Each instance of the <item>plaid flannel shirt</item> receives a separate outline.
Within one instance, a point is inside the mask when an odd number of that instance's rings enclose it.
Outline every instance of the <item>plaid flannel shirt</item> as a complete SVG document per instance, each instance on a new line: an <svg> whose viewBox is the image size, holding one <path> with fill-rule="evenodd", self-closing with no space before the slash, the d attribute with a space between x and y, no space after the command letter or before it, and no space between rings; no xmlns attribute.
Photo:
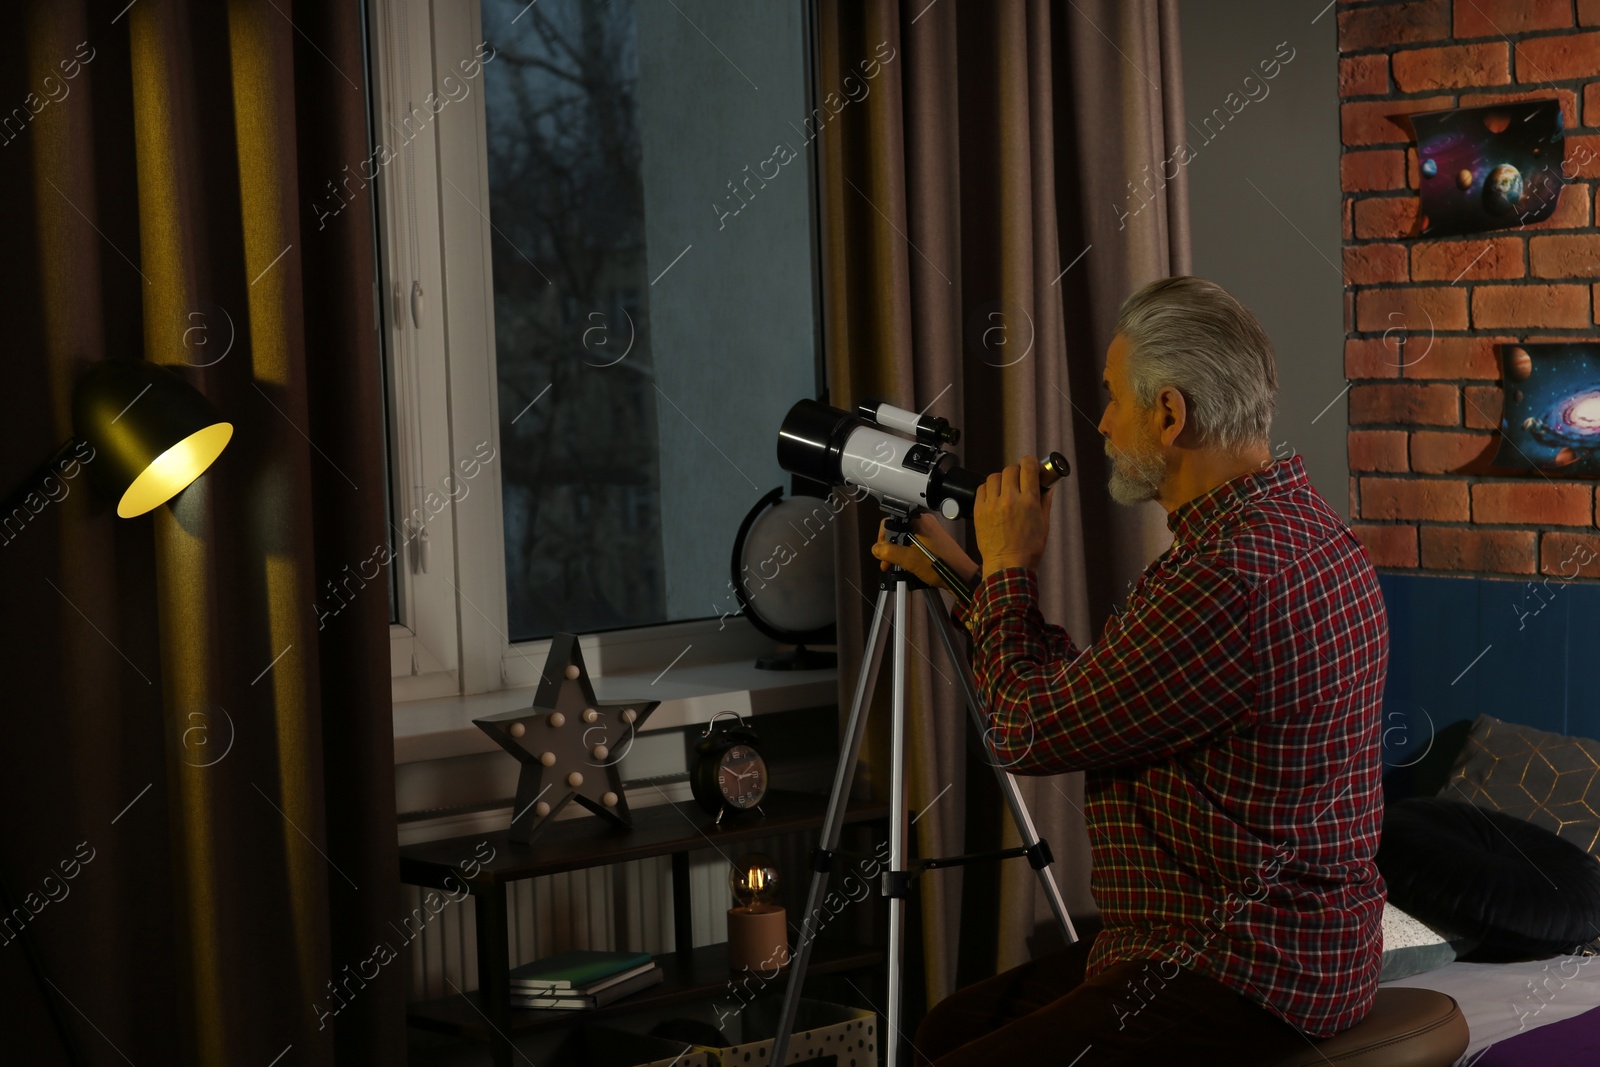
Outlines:
<svg viewBox="0 0 1600 1067"><path fill-rule="evenodd" d="M1116 961L1152 960L1151 971L1117 1011L1132 1013L1181 965L1209 975L1313 1036L1329 1036L1361 1021L1373 1003L1380 965L1384 884L1374 862L1381 826L1381 699L1387 664L1387 614L1364 546L1311 486L1297 456L1226 482L1168 515L1174 545L1149 566L1097 643L1081 651L1063 629L1042 621L1033 572L1016 567L983 580L969 609L955 612L973 633L975 674L990 726L986 739L997 761L1020 775L1085 771L1086 820L1092 855L1092 890L1105 924L1089 955L1089 975Z"/></svg>

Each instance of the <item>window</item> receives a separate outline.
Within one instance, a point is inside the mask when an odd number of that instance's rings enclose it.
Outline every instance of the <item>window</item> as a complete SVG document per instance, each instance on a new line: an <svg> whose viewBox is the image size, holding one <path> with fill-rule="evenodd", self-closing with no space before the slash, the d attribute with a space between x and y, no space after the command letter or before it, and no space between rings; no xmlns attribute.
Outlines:
<svg viewBox="0 0 1600 1067"><path fill-rule="evenodd" d="M714 0L431 0L371 0L369 25L384 338L390 385L390 466L394 506L397 697L479 692L532 681L544 654L538 640L560 630L638 640L642 628L717 618L737 607L728 584L731 541L742 517L769 489L789 481L774 461L777 424L796 398L815 395L819 379L813 149L800 131L809 110L810 6ZM700 624L694 653L711 655L726 626Z"/></svg>
<svg viewBox="0 0 1600 1067"><path fill-rule="evenodd" d="M638 119L637 21L630 0L602 5L555 1L542 7L483 0L482 17L497 58L484 72L487 164L499 403L509 636L515 639L545 636L558 627L588 631L662 622L666 617L660 507L660 470L648 305L637 296L648 284L641 141Z"/></svg>

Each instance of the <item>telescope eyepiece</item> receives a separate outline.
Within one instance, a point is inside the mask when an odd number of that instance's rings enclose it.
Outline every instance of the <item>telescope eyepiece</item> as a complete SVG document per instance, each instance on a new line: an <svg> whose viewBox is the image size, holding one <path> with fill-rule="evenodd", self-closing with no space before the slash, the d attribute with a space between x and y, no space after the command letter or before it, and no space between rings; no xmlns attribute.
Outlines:
<svg viewBox="0 0 1600 1067"><path fill-rule="evenodd" d="M1068 476L1070 472L1070 464L1064 455L1057 451L1052 451L1042 460L1039 481L1041 491L1047 490L1057 482Z"/></svg>

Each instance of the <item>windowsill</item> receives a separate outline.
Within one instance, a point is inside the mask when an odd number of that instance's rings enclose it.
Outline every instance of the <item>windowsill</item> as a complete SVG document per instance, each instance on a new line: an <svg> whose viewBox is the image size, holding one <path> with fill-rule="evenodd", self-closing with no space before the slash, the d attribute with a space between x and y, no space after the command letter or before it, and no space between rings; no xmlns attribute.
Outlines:
<svg viewBox="0 0 1600 1067"><path fill-rule="evenodd" d="M608 702L636 699L660 701L660 705L645 722L646 731L709 722L718 712L733 711L744 717L836 704L837 700L837 669L799 671L759 670L748 656L739 660L678 666L664 677L648 671L620 673L592 679L597 699ZM472 720L532 706L536 686L526 686L489 693L398 702L393 707L395 763L400 764L499 751L498 747Z"/></svg>

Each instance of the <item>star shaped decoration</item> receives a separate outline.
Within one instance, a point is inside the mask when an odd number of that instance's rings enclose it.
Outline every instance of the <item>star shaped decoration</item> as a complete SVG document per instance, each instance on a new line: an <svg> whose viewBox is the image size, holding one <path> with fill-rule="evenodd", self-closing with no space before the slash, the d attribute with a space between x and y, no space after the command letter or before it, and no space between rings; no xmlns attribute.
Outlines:
<svg viewBox="0 0 1600 1067"><path fill-rule="evenodd" d="M474 720L475 724L522 763L509 840L526 844L572 800L620 827L632 826L618 765L631 746L635 734L660 701L599 702L596 697L575 635L558 634L554 637L531 708Z"/></svg>

